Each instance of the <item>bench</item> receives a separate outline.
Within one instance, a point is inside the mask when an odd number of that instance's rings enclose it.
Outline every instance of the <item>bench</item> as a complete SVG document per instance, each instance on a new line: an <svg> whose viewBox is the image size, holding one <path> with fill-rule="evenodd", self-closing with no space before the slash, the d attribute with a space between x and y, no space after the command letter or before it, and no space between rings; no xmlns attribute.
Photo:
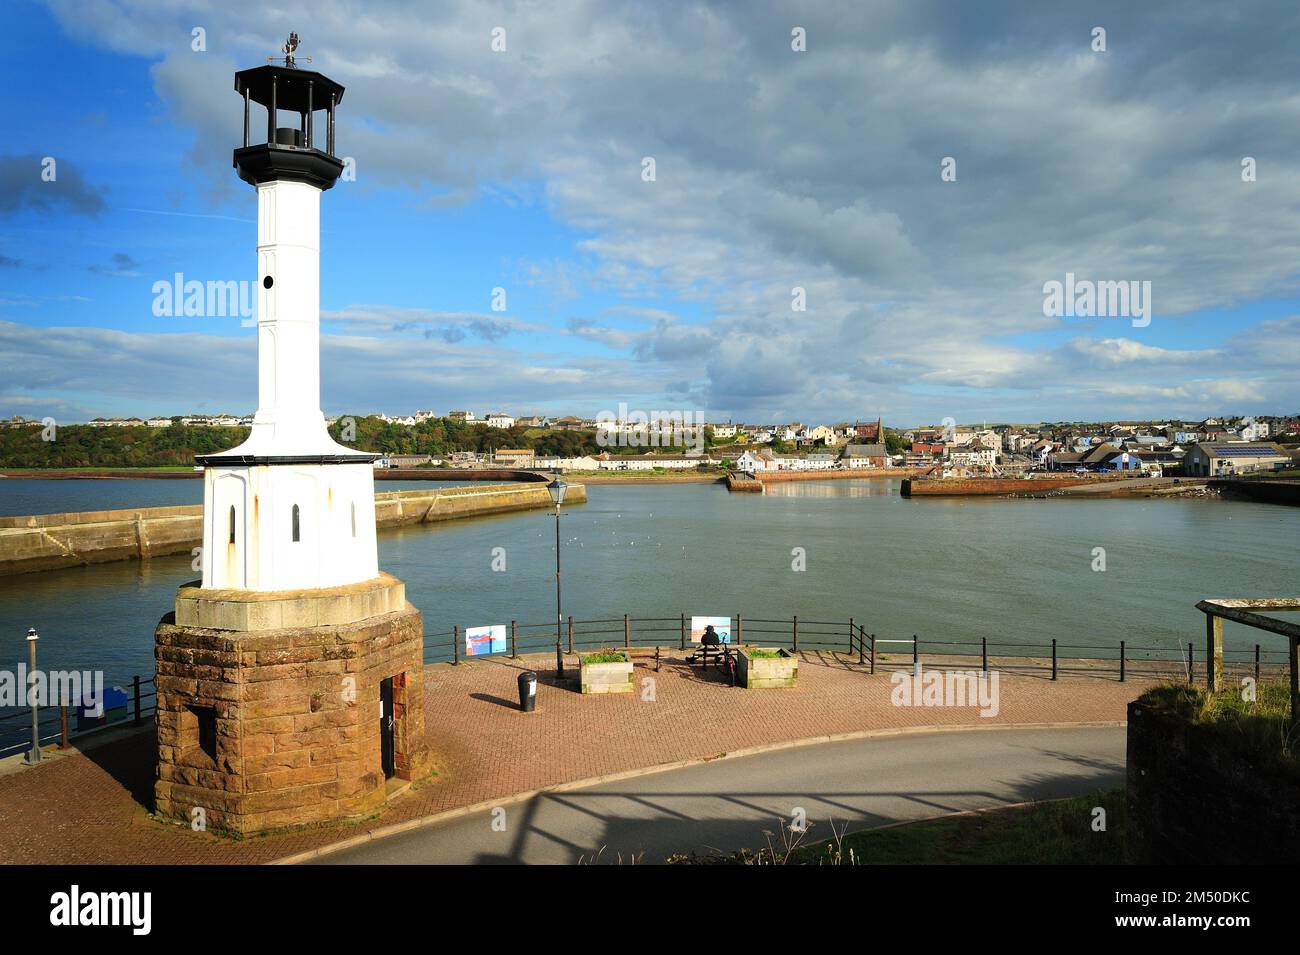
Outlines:
<svg viewBox="0 0 1300 955"><path fill-rule="evenodd" d="M639 646L635 647L629 646L621 649L633 660L634 665L637 658L647 659L653 658L655 662L654 671L659 673L661 662L661 648L657 646L651 647Z"/></svg>

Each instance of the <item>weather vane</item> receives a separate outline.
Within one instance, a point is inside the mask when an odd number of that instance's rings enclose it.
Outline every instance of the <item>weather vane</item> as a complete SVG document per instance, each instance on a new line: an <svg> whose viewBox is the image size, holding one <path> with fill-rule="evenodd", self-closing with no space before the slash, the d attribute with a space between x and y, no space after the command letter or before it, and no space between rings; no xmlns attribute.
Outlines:
<svg viewBox="0 0 1300 955"><path fill-rule="evenodd" d="M284 57L267 57L268 62L273 62L279 59L283 59L285 67L292 68L296 67L296 60L295 53L299 45L299 38L296 32L291 32L281 48ZM313 59L309 56L304 58L305 62L311 63Z"/></svg>

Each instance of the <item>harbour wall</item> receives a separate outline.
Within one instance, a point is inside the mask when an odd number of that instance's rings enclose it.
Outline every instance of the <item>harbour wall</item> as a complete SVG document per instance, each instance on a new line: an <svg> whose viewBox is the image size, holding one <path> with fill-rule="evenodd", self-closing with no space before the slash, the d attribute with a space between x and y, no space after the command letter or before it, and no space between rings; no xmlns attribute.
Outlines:
<svg viewBox="0 0 1300 955"><path fill-rule="evenodd" d="M1300 506L1300 481L1295 480L1242 479L1208 480L1210 486L1217 489L1225 496L1267 503L1295 506Z"/></svg>
<svg viewBox="0 0 1300 955"><path fill-rule="evenodd" d="M778 483L798 481L846 480L855 480L876 478L889 479L907 478L929 469L918 469L895 467L876 468L804 470L767 470L754 472L755 479L763 483Z"/></svg>
<svg viewBox="0 0 1300 955"><path fill-rule="evenodd" d="M903 497L935 496L988 496L1039 493L1083 485L1100 479L1069 477L1033 479L1000 478L944 479L908 479L903 482L901 493Z"/></svg>
<svg viewBox="0 0 1300 955"><path fill-rule="evenodd" d="M102 562L137 559L190 552L201 544L203 509L201 505L174 506L0 517L0 576L4 576ZM554 506L545 485L535 481L521 484L474 486L376 493L376 526L380 529ZM569 483L565 505L586 502L585 486Z"/></svg>

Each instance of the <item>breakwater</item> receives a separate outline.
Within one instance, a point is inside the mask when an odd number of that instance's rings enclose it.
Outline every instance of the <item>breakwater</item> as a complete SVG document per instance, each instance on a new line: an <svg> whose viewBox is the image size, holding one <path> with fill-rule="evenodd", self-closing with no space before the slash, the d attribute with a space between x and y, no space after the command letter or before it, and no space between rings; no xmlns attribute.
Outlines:
<svg viewBox="0 0 1300 955"><path fill-rule="evenodd" d="M1035 494L1079 486L1105 480L1105 478L1082 478L1071 474L1071 476L1026 479L1012 478L987 478L907 479L902 482L901 494L905 497L934 496L986 496Z"/></svg>
<svg viewBox="0 0 1300 955"><path fill-rule="evenodd" d="M44 470L34 469L0 469L0 478L58 480L118 480L203 479L203 468L171 469L124 469L69 468ZM497 467L474 468L377 468L374 474L375 480L430 481L470 481L493 480L531 482L549 481L549 475L536 471Z"/></svg>
<svg viewBox="0 0 1300 955"><path fill-rule="evenodd" d="M735 472L729 472L726 477L726 485L729 492L738 493L763 493L763 483L746 474Z"/></svg>
<svg viewBox="0 0 1300 955"><path fill-rule="evenodd" d="M1225 496L1268 503L1295 506L1300 506L1300 480L1238 479L1209 480L1208 484Z"/></svg>
<svg viewBox="0 0 1300 955"><path fill-rule="evenodd" d="M191 551L202 542L202 505L177 506L61 513L0 518L0 576L112 561L139 559ZM547 489L536 477L525 483L376 493L376 526L380 529L553 506ZM565 504L586 502L585 486L569 484Z"/></svg>

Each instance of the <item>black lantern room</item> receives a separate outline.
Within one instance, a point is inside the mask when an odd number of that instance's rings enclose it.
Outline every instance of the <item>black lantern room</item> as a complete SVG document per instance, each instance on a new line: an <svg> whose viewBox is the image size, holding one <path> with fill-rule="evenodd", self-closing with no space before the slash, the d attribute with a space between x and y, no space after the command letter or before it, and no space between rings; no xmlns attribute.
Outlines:
<svg viewBox="0 0 1300 955"><path fill-rule="evenodd" d="M306 182L323 190L331 188L343 170L343 163L335 157L335 112L345 88L319 72L298 69L292 65L270 64L237 72L235 76L235 90L243 96L244 104L243 147L234 150L233 162L243 180L253 185L274 180L286 180ZM266 142L250 145L250 104L254 102L266 108ZM314 115L323 110L326 114L325 149L319 148ZM279 115L284 112L297 114L297 124L288 126L279 126Z"/></svg>

